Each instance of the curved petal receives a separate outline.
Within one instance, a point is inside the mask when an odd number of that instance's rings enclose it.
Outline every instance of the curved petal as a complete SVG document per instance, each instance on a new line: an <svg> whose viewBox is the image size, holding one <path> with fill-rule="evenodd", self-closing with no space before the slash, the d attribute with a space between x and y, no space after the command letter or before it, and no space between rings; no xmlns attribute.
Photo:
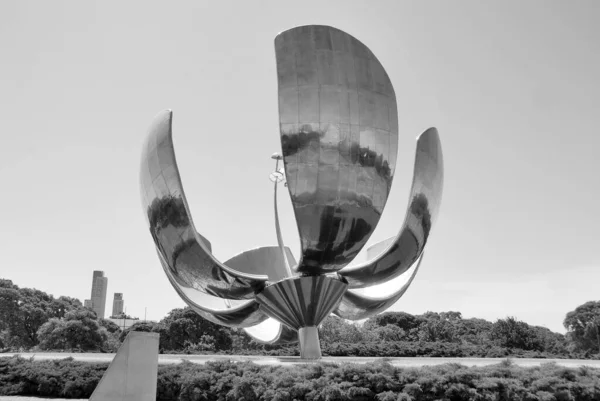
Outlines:
<svg viewBox="0 0 600 401"><path fill-rule="evenodd" d="M380 255L374 259L363 264L346 268L337 273L348 282L350 288L361 288L384 282L400 275L408 270L420 256L426 244L433 224L437 216L442 197L443 181L443 160L440 140L436 128L429 128L418 138L412 186L410 196L410 203L401 230L389 247Z"/></svg>
<svg viewBox="0 0 600 401"><path fill-rule="evenodd" d="M424 255L421 255L407 283L402 286L399 290L387 296L376 298L358 294L357 291L349 290L344 294L338 307L332 312L336 315L342 318L350 320L360 320L368 318L384 311L394 304L408 289L416 275Z"/></svg>
<svg viewBox="0 0 600 401"><path fill-rule="evenodd" d="M241 327L248 328L248 334L259 341L271 344L294 341L297 335L288 333L291 329L281 329L278 321L274 330L267 320L273 320L258 309L258 303L254 300L231 300L208 295L194 288L178 284L171 270L159 252L159 259L168 278L182 299L197 313L206 319L215 323L232 327ZM245 273L251 273L266 272L271 280L277 281L279 275L284 274L283 258L278 247L273 246L257 248L245 251L227 260L223 264L235 270ZM286 247L285 251L294 262L290 249ZM211 245L206 238L201 237L205 244Z"/></svg>
<svg viewBox="0 0 600 401"><path fill-rule="evenodd" d="M396 99L392 83L380 62L363 43L343 31L327 26L310 25L293 28L278 35L275 40L278 80L280 131L285 172L301 241L302 257L296 270L300 273L312 275L338 271L352 261L366 243L381 217L391 186L397 157L398 137L398 120Z"/></svg>
<svg viewBox="0 0 600 401"><path fill-rule="evenodd" d="M286 268L286 261L281 250L278 246L269 246L265 247L261 247L245 251L233 257L223 264L237 271L250 274L266 274L270 282L275 282L283 279L288 278ZM295 264L295 258L288 247L282 247L288 260Z"/></svg>
<svg viewBox="0 0 600 401"><path fill-rule="evenodd" d="M254 293L264 288L268 276L242 273L228 267L217 260L211 253L208 246L196 232L185 196L176 162L172 140L172 112L168 110L159 114L152 123L142 154L140 177L142 204L145 209L149 228L157 249L172 276L174 285L184 288L194 288L207 294L230 299L249 299L254 297Z"/></svg>
<svg viewBox="0 0 600 401"><path fill-rule="evenodd" d="M271 345L293 343L298 342L298 332L282 324L273 318L270 318L265 321L255 326L249 328L245 328L244 331L255 340L261 343Z"/></svg>
<svg viewBox="0 0 600 401"><path fill-rule="evenodd" d="M227 300L210 295L193 288L181 285L177 281L168 265L159 251L158 253L159 259L168 278L180 297L198 314L204 318L214 323L231 327L249 327L257 325L268 319L268 316L259 309L259 305L255 300L237 301L239 304L233 307L229 306Z"/></svg>

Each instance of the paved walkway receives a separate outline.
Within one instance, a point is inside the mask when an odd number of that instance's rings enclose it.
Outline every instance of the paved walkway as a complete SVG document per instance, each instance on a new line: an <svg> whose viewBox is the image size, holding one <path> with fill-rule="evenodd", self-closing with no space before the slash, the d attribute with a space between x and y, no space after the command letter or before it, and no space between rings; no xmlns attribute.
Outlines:
<svg viewBox="0 0 600 401"><path fill-rule="evenodd" d="M159 359L159 364L173 364L180 363L184 360L202 365L209 361L225 360L248 361L261 365L290 365L302 363L310 363L310 361L302 360L298 357L279 357L232 355L196 355L174 354L160 354ZM391 365L399 367L413 367L438 365L448 363L458 363L467 366L483 366L497 364L505 360L505 358L453 358L431 357L408 358L385 358ZM23 358L34 358L34 360L52 360L72 357L76 360L88 362L111 362L115 354L93 353L20 353ZM600 369L600 360L552 359L542 359L510 358L515 365L526 367L538 366L544 363L554 362L561 366L570 367L590 366ZM366 363L383 359L374 357L323 357L320 361L339 364L346 363ZM0 357L9 357L18 354L10 353L0 354Z"/></svg>

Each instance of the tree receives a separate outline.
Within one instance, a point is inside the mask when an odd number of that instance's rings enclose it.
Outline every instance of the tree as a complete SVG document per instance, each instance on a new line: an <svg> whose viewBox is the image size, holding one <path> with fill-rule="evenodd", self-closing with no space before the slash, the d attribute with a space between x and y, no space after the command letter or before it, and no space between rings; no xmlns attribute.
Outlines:
<svg viewBox="0 0 600 401"><path fill-rule="evenodd" d="M86 310L71 311L66 313L64 319L52 318L41 326L37 333L39 341L39 347L44 350L50 350L59 349L63 350L70 349L78 349L86 351L101 349L105 344L108 338L108 332L102 327L101 327L96 319L96 315Z"/></svg>
<svg viewBox="0 0 600 401"><path fill-rule="evenodd" d="M239 328L232 328L230 333L230 337L232 341L231 348L231 352L235 354L239 354L244 352L250 349L255 349L260 346L258 342L254 341L243 329Z"/></svg>
<svg viewBox="0 0 600 401"><path fill-rule="evenodd" d="M10 280L0 279L0 332L4 332L4 340L7 346L20 347L32 347L38 343L37 332L41 326L51 318L62 318L69 311L82 309L81 303L76 299L68 297L60 297L56 299L52 296L36 289L20 288L13 284Z"/></svg>
<svg viewBox="0 0 600 401"><path fill-rule="evenodd" d="M78 299L66 296L61 296L53 301L51 307L52 316L60 318L64 317L67 312L78 309L83 309L83 305Z"/></svg>
<svg viewBox="0 0 600 401"><path fill-rule="evenodd" d="M578 306L574 311L568 312L562 325L568 330L568 337L577 349L600 353L600 301L590 301Z"/></svg>
<svg viewBox="0 0 600 401"><path fill-rule="evenodd" d="M406 341L406 333L400 326L389 324L381 327L377 327L374 331L379 339L385 341Z"/></svg>
<svg viewBox="0 0 600 401"><path fill-rule="evenodd" d="M404 331L404 335L403 338L407 341L419 341L419 332L421 325L426 323L427 319L421 316L417 316L402 312L387 312L371 318L367 320L363 326L363 330L367 331L371 331L375 330L379 327L384 327L388 325L395 325Z"/></svg>
<svg viewBox="0 0 600 401"><path fill-rule="evenodd" d="M382 339L389 339L396 338L405 341L446 342L459 342L458 334L464 323L461 312L449 311L440 313L432 312L426 312L425 314L416 316L403 312L388 312L377 316L368 320L365 324L365 330L372 330L377 332Z"/></svg>
<svg viewBox="0 0 600 401"><path fill-rule="evenodd" d="M115 333L120 334L121 330L121 328L115 323L107 319L102 318L102 319L97 320L100 326L105 328L110 334Z"/></svg>
<svg viewBox="0 0 600 401"><path fill-rule="evenodd" d="M530 326L536 333L537 336L543 345L543 349L545 352L549 352L556 355L562 355L566 356L570 354L567 347L567 341L566 336L560 333L556 333L545 327L537 326Z"/></svg>
<svg viewBox="0 0 600 401"><path fill-rule="evenodd" d="M8 345L10 334L10 330L17 319L19 314L19 296L18 287L9 280L0 279L0 339Z"/></svg>
<svg viewBox="0 0 600 401"><path fill-rule="evenodd" d="M122 330L118 325L111 321L107 319L98 319L98 323L100 327L105 329L108 337L106 341L104 349L109 352L116 352L119 348L121 344L120 335Z"/></svg>
<svg viewBox="0 0 600 401"><path fill-rule="evenodd" d="M490 334L490 339L502 347L513 348L519 348L525 350L534 350L543 351L543 344L535 329L524 322L516 320L514 317L508 317L505 319L500 319L493 324Z"/></svg>
<svg viewBox="0 0 600 401"><path fill-rule="evenodd" d="M223 350L230 349L232 344L231 334L232 330L226 327L215 324L201 317L190 308L188 307L181 309L173 309L160 323L164 326L165 332L165 349L178 350L182 350L191 345L202 342L202 336L211 336L214 340L214 345L216 350Z"/></svg>
<svg viewBox="0 0 600 401"><path fill-rule="evenodd" d="M478 345L484 345L490 343L489 335L493 327L493 323L483 319L473 318L468 319L462 319L453 323L455 324L456 336L464 343Z"/></svg>
<svg viewBox="0 0 600 401"><path fill-rule="evenodd" d="M140 322L136 323L122 331L119 336L119 341L123 342L127 336L131 331L145 332L158 333L160 337L159 338L159 347L160 351L171 348L168 348L168 336L165 327L162 323L150 322Z"/></svg>
<svg viewBox="0 0 600 401"><path fill-rule="evenodd" d="M160 323L152 322L140 322L136 323L122 331L120 335L120 341L124 341L130 331L159 333L162 337L165 333L164 325Z"/></svg>
<svg viewBox="0 0 600 401"><path fill-rule="evenodd" d="M330 315L322 322L319 328L320 338L323 342L330 344L336 342L353 343L364 342L364 337L360 329L354 324L350 323L343 319L336 316Z"/></svg>
<svg viewBox="0 0 600 401"><path fill-rule="evenodd" d="M139 318L135 317L133 317L124 313L121 313L117 315L110 316L111 319L124 319L135 320L139 320Z"/></svg>
<svg viewBox="0 0 600 401"><path fill-rule="evenodd" d="M430 312L426 312L422 317L425 321L419 327L419 340L429 342L453 342L457 341L455 323L462 319L460 312L444 312L440 313Z"/></svg>

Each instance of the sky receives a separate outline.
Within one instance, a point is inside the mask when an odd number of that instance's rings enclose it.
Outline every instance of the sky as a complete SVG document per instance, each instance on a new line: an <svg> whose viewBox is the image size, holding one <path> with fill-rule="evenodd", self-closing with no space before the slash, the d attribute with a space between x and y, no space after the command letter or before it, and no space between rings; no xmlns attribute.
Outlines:
<svg viewBox="0 0 600 401"><path fill-rule="evenodd" d="M442 205L419 271L409 291L390 309L416 314L428 311L460 311L464 316L494 320L510 316L560 332L565 314L586 301L600 299L600 178L600 76L600 3L594 0L564 1L311 1L294 2L160 1L52 1L9 0L0 2L0 177L3 190L0 199L0 275L20 286L83 299L90 297L93 270L103 270L108 278L107 312L111 310L113 292L123 292L127 314L158 321L174 308L184 306L163 273L143 216L139 190L139 168L142 144L153 116L168 107L174 111L174 144L184 186L197 230L212 242L214 255L222 261L250 248L276 244L270 175L274 168L270 154L280 151L274 37L280 32L301 24L332 25L358 38L375 53L393 82L399 110L399 151L394 183L386 208L369 246L398 233L408 202L417 136L431 125L439 129L444 155L445 178ZM284 240L298 257L298 234L289 199L281 198L280 213Z"/></svg>

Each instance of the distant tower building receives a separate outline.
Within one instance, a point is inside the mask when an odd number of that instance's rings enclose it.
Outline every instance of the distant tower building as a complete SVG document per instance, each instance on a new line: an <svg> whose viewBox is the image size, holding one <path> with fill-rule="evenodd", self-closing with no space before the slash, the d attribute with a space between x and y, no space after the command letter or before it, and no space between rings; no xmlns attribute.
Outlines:
<svg viewBox="0 0 600 401"><path fill-rule="evenodd" d="M121 293L114 293L113 306L112 311L112 315L110 316L115 316L120 315L123 313L124 305L123 294Z"/></svg>
<svg viewBox="0 0 600 401"><path fill-rule="evenodd" d="M106 299L107 285L107 277L104 277L104 271L93 271L93 278L91 296L91 300L84 300L84 307L90 307L96 314L99 319L104 318L105 310Z"/></svg>

